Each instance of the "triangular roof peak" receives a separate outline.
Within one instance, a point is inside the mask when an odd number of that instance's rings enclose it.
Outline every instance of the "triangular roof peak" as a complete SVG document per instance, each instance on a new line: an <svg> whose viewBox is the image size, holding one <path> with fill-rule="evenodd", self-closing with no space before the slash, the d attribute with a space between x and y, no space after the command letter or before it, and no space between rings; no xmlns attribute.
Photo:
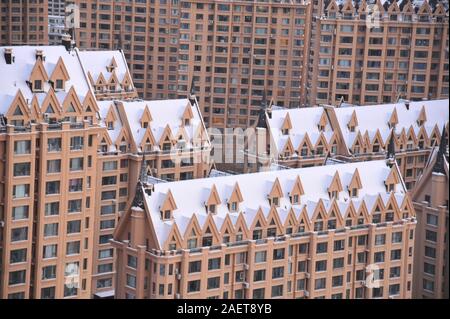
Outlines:
<svg viewBox="0 0 450 319"><path fill-rule="evenodd" d="M169 210L172 211L177 209L177 206L174 198L172 193L170 189L169 189L163 202L160 208L161 211ZM194 215L195 217L195 214Z"/></svg>

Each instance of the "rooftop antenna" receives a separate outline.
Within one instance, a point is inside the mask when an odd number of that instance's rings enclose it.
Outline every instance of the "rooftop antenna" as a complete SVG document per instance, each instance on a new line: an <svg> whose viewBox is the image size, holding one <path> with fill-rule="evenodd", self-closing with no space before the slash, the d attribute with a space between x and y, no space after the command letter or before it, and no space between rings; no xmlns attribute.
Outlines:
<svg viewBox="0 0 450 319"><path fill-rule="evenodd" d="M392 128L389 142L387 150L387 154L386 158L391 161L395 159L395 144L394 137L395 133L393 128Z"/></svg>
<svg viewBox="0 0 450 319"><path fill-rule="evenodd" d="M446 155L447 151L447 140L445 128L445 124L444 124L441 136L441 140L439 145L439 149L437 155L436 161L433 167L433 172L438 173L445 174L445 169L444 156Z"/></svg>

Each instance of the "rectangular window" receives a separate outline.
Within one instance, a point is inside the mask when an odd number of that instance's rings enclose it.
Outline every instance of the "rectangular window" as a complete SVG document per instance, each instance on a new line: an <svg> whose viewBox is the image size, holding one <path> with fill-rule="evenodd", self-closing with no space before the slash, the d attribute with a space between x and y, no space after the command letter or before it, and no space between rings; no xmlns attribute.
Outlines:
<svg viewBox="0 0 450 319"><path fill-rule="evenodd" d="M25 198L30 196L30 185L28 184L23 184L19 185L14 185L13 188L13 198Z"/></svg>
<svg viewBox="0 0 450 319"><path fill-rule="evenodd" d="M13 207L12 212L12 220L18 220L27 219L29 215L29 207L28 205L25 205L21 206Z"/></svg>
<svg viewBox="0 0 450 319"><path fill-rule="evenodd" d="M13 168L14 174L15 177L26 176L30 176L31 170L31 163L15 163Z"/></svg>
<svg viewBox="0 0 450 319"><path fill-rule="evenodd" d="M259 252L255 252L255 263L259 263L266 262L266 259L267 255L266 251L257 251Z"/></svg>
<svg viewBox="0 0 450 319"><path fill-rule="evenodd" d="M56 278L56 265L49 265L51 266L46 266L42 268L42 280L47 280Z"/></svg>
<svg viewBox="0 0 450 319"><path fill-rule="evenodd" d="M59 194L60 192L60 181L49 181L51 182L46 182L46 195Z"/></svg>
<svg viewBox="0 0 450 319"><path fill-rule="evenodd" d="M44 225L44 237L58 236L58 223L49 223Z"/></svg>
<svg viewBox="0 0 450 319"><path fill-rule="evenodd" d="M47 141L47 146L48 144L47 151L50 152L57 152L61 151L61 138L49 138Z"/></svg>
<svg viewBox="0 0 450 319"><path fill-rule="evenodd" d="M72 242L68 242L66 246L66 255L72 255L79 254L80 252L80 241L76 241Z"/></svg>
<svg viewBox="0 0 450 319"><path fill-rule="evenodd" d="M28 227L21 227L17 228L13 228L11 231L11 242L13 242L27 240L28 236Z"/></svg>
<svg viewBox="0 0 450 319"><path fill-rule="evenodd" d="M9 278L8 283L9 285L13 285L24 284L26 279L26 270L21 270L17 271L14 271L9 273Z"/></svg>
<svg viewBox="0 0 450 319"><path fill-rule="evenodd" d="M45 206L45 216L51 216L58 215L59 213L59 202L54 202L50 203L46 203Z"/></svg>
<svg viewBox="0 0 450 319"><path fill-rule="evenodd" d="M81 231L81 222L80 220L77 220L73 221L68 221L67 224L67 234L78 233Z"/></svg>
<svg viewBox="0 0 450 319"><path fill-rule="evenodd" d="M14 154L19 155L26 154L30 154L31 152L31 141L29 140L26 140L22 141L15 141L14 144Z"/></svg>
<svg viewBox="0 0 450 319"><path fill-rule="evenodd" d="M83 170L83 157L79 157L81 158L71 158L70 161L70 171L76 171Z"/></svg>
<svg viewBox="0 0 450 319"><path fill-rule="evenodd" d="M13 250L10 251L10 264L25 262L26 262L27 256L27 249L25 248L21 249Z"/></svg>
<svg viewBox="0 0 450 319"><path fill-rule="evenodd" d="M47 173L60 173L61 171L61 160L59 159L55 159L57 160L47 160Z"/></svg>

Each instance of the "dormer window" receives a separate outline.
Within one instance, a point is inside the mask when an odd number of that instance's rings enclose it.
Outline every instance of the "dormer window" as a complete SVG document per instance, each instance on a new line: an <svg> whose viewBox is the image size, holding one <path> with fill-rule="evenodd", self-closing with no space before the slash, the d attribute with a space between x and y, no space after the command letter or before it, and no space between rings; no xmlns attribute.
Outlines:
<svg viewBox="0 0 450 319"><path fill-rule="evenodd" d="M324 148L321 143L316 147L316 154L319 155L323 155L324 151Z"/></svg>
<svg viewBox="0 0 450 319"><path fill-rule="evenodd" d="M374 144L372 149L373 153L376 153L380 151L380 146L377 142L376 144Z"/></svg>
<svg viewBox="0 0 450 319"><path fill-rule="evenodd" d="M325 125L323 125L319 124L318 126L318 130L322 132L326 131L325 130Z"/></svg>
<svg viewBox="0 0 450 319"><path fill-rule="evenodd" d="M282 129L282 134L285 135L289 135L289 129L285 128L286 129Z"/></svg>
<svg viewBox="0 0 450 319"><path fill-rule="evenodd" d="M298 194L294 194L293 196L290 196L291 202L291 204L295 205L299 204L299 201L300 199Z"/></svg>
<svg viewBox="0 0 450 319"><path fill-rule="evenodd" d="M168 220L172 219L172 212L170 210L167 210L159 212L161 213L161 219L164 220Z"/></svg>
<svg viewBox="0 0 450 319"><path fill-rule="evenodd" d="M185 118L184 121L184 126L189 126L191 122L189 118Z"/></svg>
<svg viewBox="0 0 450 319"><path fill-rule="evenodd" d="M170 151L172 146L170 142L167 142L163 143L163 151Z"/></svg>
<svg viewBox="0 0 450 319"><path fill-rule="evenodd" d="M329 191L329 195L330 199L334 199L332 198L338 199L339 195L338 191L335 190L330 192Z"/></svg>
<svg viewBox="0 0 450 319"><path fill-rule="evenodd" d="M238 203L236 202L232 202L230 206L230 211L233 212L237 212L238 210Z"/></svg>
<svg viewBox="0 0 450 319"><path fill-rule="evenodd" d="M349 195L352 197L358 197L358 188L353 188L349 191Z"/></svg>
<svg viewBox="0 0 450 319"><path fill-rule="evenodd" d="M142 122L142 126L143 128L147 128L149 123L147 122Z"/></svg>
<svg viewBox="0 0 450 319"><path fill-rule="evenodd" d="M55 90L64 90L64 81L61 79L57 79L55 82Z"/></svg>
<svg viewBox="0 0 450 319"><path fill-rule="evenodd" d="M423 120L417 120L417 124L418 126L422 126L423 125L425 121Z"/></svg>
<svg viewBox="0 0 450 319"><path fill-rule="evenodd" d="M35 80L33 84L34 91L43 91L42 84L42 80Z"/></svg>
<svg viewBox="0 0 450 319"><path fill-rule="evenodd" d="M355 132L355 127L356 126L353 125L349 126L350 133L351 132Z"/></svg>
<svg viewBox="0 0 450 319"><path fill-rule="evenodd" d="M276 206L277 208L279 205L279 198L277 197L271 197L273 198L269 198L269 204L272 205Z"/></svg>
<svg viewBox="0 0 450 319"><path fill-rule="evenodd" d="M114 125L113 121L109 121L108 123L107 121L107 126L108 130L113 130L114 129Z"/></svg>
<svg viewBox="0 0 450 319"><path fill-rule="evenodd" d="M208 212L211 214L215 214L216 212L216 205L212 204L208 206Z"/></svg>
<svg viewBox="0 0 450 319"><path fill-rule="evenodd" d="M389 183L391 184L387 184L386 187L387 192L395 192L395 184L393 183Z"/></svg>

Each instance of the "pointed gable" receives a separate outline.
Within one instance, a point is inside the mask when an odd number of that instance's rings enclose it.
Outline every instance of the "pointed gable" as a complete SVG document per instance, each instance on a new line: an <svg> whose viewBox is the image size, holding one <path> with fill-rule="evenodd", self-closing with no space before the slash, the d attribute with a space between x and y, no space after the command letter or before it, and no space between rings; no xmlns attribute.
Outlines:
<svg viewBox="0 0 450 319"><path fill-rule="evenodd" d="M419 116L417 120L417 124L420 126L421 126L426 122L427 118L425 109L424 105L423 105L420 112Z"/></svg>
<svg viewBox="0 0 450 319"><path fill-rule="evenodd" d="M51 81L55 83L56 83L57 80L61 80L64 82L70 80L70 76L67 70L63 60L62 57L60 57L49 79Z"/></svg>
<svg viewBox="0 0 450 319"><path fill-rule="evenodd" d="M352 114L348 123L347 124L349 130L353 132L358 125L358 121L355 109L352 113Z"/></svg>
<svg viewBox="0 0 450 319"><path fill-rule="evenodd" d="M298 175L293 186L290 192L289 191L289 195L291 199L291 203L294 204L300 204L300 196L304 195L304 190L299 176ZM298 198L298 203L295 203L294 201L294 197L297 196Z"/></svg>
<svg viewBox="0 0 450 319"><path fill-rule="evenodd" d="M149 127L150 122L154 120L153 119L151 115L150 111L147 105L144 108L144 110L140 120L141 126L141 127L146 128L148 125Z"/></svg>
<svg viewBox="0 0 450 319"><path fill-rule="evenodd" d="M398 117L397 110L395 106L394 109L389 119L388 125L390 128L395 127L398 123L399 122Z"/></svg>
<svg viewBox="0 0 450 319"><path fill-rule="evenodd" d="M49 78L42 61L41 59L37 59L31 72L29 80L33 85L33 88L35 88L34 83L37 80L43 81L41 83L41 90L43 90L43 88L44 82L48 82Z"/></svg>
<svg viewBox="0 0 450 319"><path fill-rule="evenodd" d="M26 101L21 91L22 90L18 90L16 94L16 95L11 103L7 113L6 112L6 117L9 119L15 119L20 118L25 120L30 118L30 111Z"/></svg>
<svg viewBox="0 0 450 319"><path fill-rule="evenodd" d="M274 182L270 192L268 195L271 198L277 197L280 198L284 196L283 193L280 182L278 178L276 178Z"/></svg>
<svg viewBox="0 0 450 319"><path fill-rule="evenodd" d="M41 109L42 113L45 113L57 115L61 115L60 106L59 102L55 94L54 89L50 88L43 102L42 101Z"/></svg>
<svg viewBox="0 0 450 319"><path fill-rule="evenodd" d="M243 197L238 183L236 182L234 186L233 190L230 197L227 202L228 203L236 202L240 203L243 202Z"/></svg>
<svg viewBox="0 0 450 319"><path fill-rule="evenodd" d="M211 189L210 195L209 195L208 199L205 204L208 206L211 205L219 205L221 202L219 194L218 194L216 186L215 187L214 183Z"/></svg>
<svg viewBox="0 0 450 319"><path fill-rule="evenodd" d="M191 124L190 123L190 119L191 121L194 117L190 103L189 102L185 109L182 115L182 126Z"/></svg>
<svg viewBox="0 0 450 319"><path fill-rule="evenodd" d="M293 154L295 150L292 143L290 136L289 135L284 146L282 150L282 152L281 156L289 156Z"/></svg>
<svg viewBox="0 0 450 319"><path fill-rule="evenodd" d="M331 193L336 192L338 193L342 191L343 189L340 177L338 172L337 170L333 177L329 186L328 187L328 192Z"/></svg>
<svg viewBox="0 0 450 319"><path fill-rule="evenodd" d="M292 127L292 122L290 117L290 113L288 112L286 112L286 115L283 121L283 123L281 127L281 129L283 132L283 134L289 134L289 130L291 130L293 126Z"/></svg>
<svg viewBox="0 0 450 319"><path fill-rule="evenodd" d="M146 148L150 147L157 145L153 135L153 134L150 128L151 127L147 127L140 143L141 150L150 151L152 151Z"/></svg>
<svg viewBox="0 0 450 319"><path fill-rule="evenodd" d="M174 139L170 126L167 124L160 138L159 143L160 147L163 148L162 145L163 147L164 142L168 141L171 143L173 143Z"/></svg>
<svg viewBox="0 0 450 319"><path fill-rule="evenodd" d="M177 209L177 206L174 198L169 188L164 200L161 205L160 208L161 211L168 211L166 210L172 211Z"/></svg>
<svg viewBox="0 0 450 319"><path fill-rule="evenodd" d="M62 105L63 112L70 113L75 113L81 115L83 112L83 108L80 101L79 100L77 94L76 94L74 86L73 85L70 89L63 102Z"/></svg>

